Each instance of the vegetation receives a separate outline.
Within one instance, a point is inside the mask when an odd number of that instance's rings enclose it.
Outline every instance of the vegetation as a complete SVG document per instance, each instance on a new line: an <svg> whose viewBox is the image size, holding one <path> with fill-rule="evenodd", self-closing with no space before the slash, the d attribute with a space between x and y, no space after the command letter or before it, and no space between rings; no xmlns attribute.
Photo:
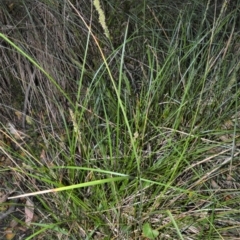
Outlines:
<svg viewBox="0 0 240 240"><path fill-rule="evenodd" d="M103 0L98 8L88 1L36 0L3 1L0 7L0 49L1 53L0 64L0 106L1 192L0 211L1 231L6 239L204 239L235 239L240 236L239 202L240 172L239 168L240 142L239 123L240 113L239 92L240 46L239 42L240 2L200 0L188 1L157 1ZM14 201L10 197L27 194L31 193ZM106 26L99 17L102 9ZM34 216L27 215L34 210ZM47 189L48 193L38 193ZM4 215L9 209L14 210Z"/></svg>

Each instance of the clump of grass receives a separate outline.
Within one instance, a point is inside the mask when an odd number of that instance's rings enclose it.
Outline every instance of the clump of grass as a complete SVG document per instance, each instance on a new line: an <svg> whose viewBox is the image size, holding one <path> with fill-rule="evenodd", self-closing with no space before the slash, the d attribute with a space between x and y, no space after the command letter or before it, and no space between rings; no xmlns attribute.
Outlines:
<svg viewBox="0 0 240 240"><path fill-rule="evenodd" d="M66 239L112 239L132 239L148 237L154 238L221 238L238 236L239 214L238 206L239 196L237 191L239 178L238 167L239 143L238 122L239 114L238 91L239 53L236 49L238 8L231 9L231 5L224 4L216 6L216 12L208 0L204 6L196 1L185 8L172 8L166 3L160 6L149 0L129 10L123 33L110 28L112 38L119 36L118 40L111 43L105 37L104 33L97 29L98 17L90 18L94 13L90 7L81 5L82 13L78 6L64 1L39 3L45 9L48 17L55 20L56 30L50 34L51 26L47 21L41 30L49 39L59 39L48 41L38 32L34 16L26 5L26 12L32 22L34 38L41 39L42 43L38 46L29 46L21 29L14 38L1 34L2 39L9 44L4 52L5 59L13 59L14 54L21 55L30 76L34 75L31 95L26 97L29 81L25 75L19 76L19 83L22 87L23 97L28 102L26 114L33 118L24 131L31 137L19 143L3 125L2 134L12 141L17 150L15 152L7 143L0 147L13 163L12 168L4 168L13 171L12 177L19 182L15 186L23 192L34 193L35 213L43 220L31 224L31 234L30 239L38 235ZM63 191L38 195L33 192L58 188ZM12 117L11 122L16 117L10 106L4 110ZM53 8L54 4L65 11L63 16ZM16 64L18 71L12 70L12 77L24 67ZM111 24L113 17L105 10L106 17ZM114 7L109 0L104 7ZM119 15L116 21L126 18ZM5 88L12 83L10 78ZM2 98L4 107L6 99ZM171 18L172 12L176 18ZM118 9L122 7L119 2ZM16 118L15 123L20 124ZM58 50L54 51L57 44Z"/></svg>

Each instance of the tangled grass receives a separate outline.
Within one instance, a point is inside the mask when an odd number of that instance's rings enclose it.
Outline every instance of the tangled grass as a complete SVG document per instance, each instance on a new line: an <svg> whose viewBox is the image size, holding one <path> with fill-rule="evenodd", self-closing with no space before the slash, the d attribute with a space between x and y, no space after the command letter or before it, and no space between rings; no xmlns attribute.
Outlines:
<svg viewBox="0 0 240 240"><path fill-rule="evenodd" d="M17 237L23 236L27 239L208 239L235 239L240 237L239 200L239 85L239 13L240 1L215 3L208 1L177 1L173 4L146 0L141 3L134 1L101 1L111 39L107 38L98 19L98 13L88 1L49 1L20 1L5 1L0 10L1 32L0 48L1 52L0 97L1 145L1 181L4 191L16 195L31 193L30 199L34 204L35 219L26 227L23 215L18 216L18 223L15 227ZM25 205L25 200L19 200L15 209ZM4 228L9 225L10 214L4 221ZM37 195L38 191L50 190L45 194ZM8 127L15 125L15 130Z"/></svg>

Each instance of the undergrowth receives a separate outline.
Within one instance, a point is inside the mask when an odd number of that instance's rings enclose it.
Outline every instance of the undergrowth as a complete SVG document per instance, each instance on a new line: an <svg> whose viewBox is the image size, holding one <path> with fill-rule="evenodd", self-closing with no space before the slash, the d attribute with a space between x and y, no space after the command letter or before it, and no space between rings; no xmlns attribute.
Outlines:
<svg viewBox="0 0 240 240"><path fill-rule="evenodd" d="M177 2L173 5L164 0L161 4L148 0L136 5L134 1L102 1L102 5L111 39L106 36L98 19L98 13L88 2L82 1L39 1L34 5L29 1L2 5L0 16L3 26L0 34L1 40L1 146L2 156L1 173L3 179L12 179L3 189L15 196L30 193L26 199L30 199L34 204L35 219L27 227L24 239L231 239L240 237L239 200L239 76L239 12L240 2L236 1L235 5L226 1L220 4L207 1ZM22 14L17 16L15 11L20 8ZM45 189L49 192L40 195Z"/></svg>

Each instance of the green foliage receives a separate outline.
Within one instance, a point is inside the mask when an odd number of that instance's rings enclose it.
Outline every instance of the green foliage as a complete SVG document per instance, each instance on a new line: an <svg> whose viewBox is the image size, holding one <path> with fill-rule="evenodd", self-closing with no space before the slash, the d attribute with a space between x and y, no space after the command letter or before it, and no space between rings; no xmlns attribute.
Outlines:
<svg viewBox="0 0 240 240"><path fill-rule="evenodd" d="M204 239L233 238L238 235L239 215L239 195L237 191L239 179L239 68L239 0L234 7L226 2L216 4L211 1L193 1L187 4L183 1L164 1L158 2L153 0L133 1L93 1L93 6L87 1L39 1L34 6L28 1L23 1L21 16L13 19L13 10L0 6L0 19L3 24L1 35L1 77L0 145L2 165L1 180L7 190L17 189L15 195L28 193L34 196L35 212L42 220L31 224L31 237L55 239L56 235L68 239L137 239L141 238L156 239ZM8 129L8 122L15 124L15 129ZM27 135L18 137L19 131ZM21 119L26 119L24 126Z"/></svg>
<svg viewBox="0 0 240 240"><path fill-rule="evenodd" d="M157 230L153 230L150 225L149 223L145 223L143 226L143 233L144 237L147 237L149 239L156 239L158 237L159 233Z"/></svg>

